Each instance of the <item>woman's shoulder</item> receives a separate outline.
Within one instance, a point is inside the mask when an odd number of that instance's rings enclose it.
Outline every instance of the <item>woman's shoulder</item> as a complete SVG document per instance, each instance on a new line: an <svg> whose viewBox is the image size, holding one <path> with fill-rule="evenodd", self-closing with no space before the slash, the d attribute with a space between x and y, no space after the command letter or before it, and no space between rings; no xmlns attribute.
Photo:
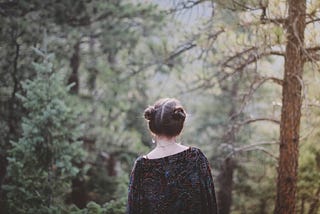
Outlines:
<svg viewBox="0 0 320 214"><path fill-rule="evenodd" d="M139 158L138 156L134 162L133 166L133 170L137 171L138 169L139 171L139 167L140 169L142 164L143 158L143 156L139 156Z"/></svg>
<svg viewBox="0 0 320 214"><path fill-rule="evenodd" d="M134 163L136 165L142 163L142 162L144 158L144 156L141 156L137 157Z"/></svg>
<svg viewBox="0 0 320 214"><path fill-rule="evenodd" d="M204 155L204 154L200 148L194 146L190 146L190 149L191 151L200 155Z"/></svg>
<svg viewBox="0 0 320 214"><path fill-rule="evenodd" d="M200 148L196 147L191 147L190 152L191 150L191 153L196 157L194 158L203 162L204 160L204 162L208 162L207 156L205 154Z"/></svg>

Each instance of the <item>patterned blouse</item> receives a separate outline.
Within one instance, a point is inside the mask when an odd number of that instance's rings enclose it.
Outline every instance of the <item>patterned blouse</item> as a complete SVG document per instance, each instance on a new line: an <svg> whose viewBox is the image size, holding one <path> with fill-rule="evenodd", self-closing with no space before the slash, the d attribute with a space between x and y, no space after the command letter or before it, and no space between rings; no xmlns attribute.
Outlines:
<svg viewBox="0 0 320 214"><path fill-rule="evenodd" d="M131 174L128 195L127 214L217 214L217 206L213 181L208 161L204 154L197 148L191 147L174 155L156 159L147 159L143 157L139 157L136 161Z"/></svg>

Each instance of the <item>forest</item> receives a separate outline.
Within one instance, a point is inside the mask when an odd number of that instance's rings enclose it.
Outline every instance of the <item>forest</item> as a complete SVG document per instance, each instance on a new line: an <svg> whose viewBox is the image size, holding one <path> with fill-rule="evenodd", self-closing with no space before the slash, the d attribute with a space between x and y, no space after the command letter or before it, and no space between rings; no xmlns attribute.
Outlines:
<svg viewBox="0 0 320 214"><path fill-rule="evenodd" d="M207 155L212 171L220 214L320 214L320 0L63 0L1 0L0 8L0 213L9 214L67 213L76 214L124 214L126 210L129 176L136 158L147 153L153 148L152 139L143 116L143 110L159 98L172 97L179 99L187 111L187 120L179 140L182 144L200 148Z"/></svg>

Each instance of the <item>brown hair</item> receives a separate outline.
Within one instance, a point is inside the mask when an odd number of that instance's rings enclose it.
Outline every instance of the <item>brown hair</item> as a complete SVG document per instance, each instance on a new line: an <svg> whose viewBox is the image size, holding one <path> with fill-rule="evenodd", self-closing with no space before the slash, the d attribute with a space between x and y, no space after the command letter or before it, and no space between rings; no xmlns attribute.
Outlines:
<svg viewBox="0 0 320 214"><path fill-rule="evenodd" d="M164 98L157 101L154 105L149 107L145 109L144 114L145 119L148 121L149 128L151 132L155 134L160 136L173 137L178 136L181 132L183 128L186 115L185 111L178 100L173 98Z"/></svg>

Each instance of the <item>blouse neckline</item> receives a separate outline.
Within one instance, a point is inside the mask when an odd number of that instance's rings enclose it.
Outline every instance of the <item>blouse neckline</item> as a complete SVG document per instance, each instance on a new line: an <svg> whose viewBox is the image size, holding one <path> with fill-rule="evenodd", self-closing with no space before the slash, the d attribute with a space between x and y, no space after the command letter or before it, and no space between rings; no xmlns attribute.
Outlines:
<svg viewBox="0 0 320 214"><path fill-rule="evenodd" d="M146 156L148 155L144 155L143 158L142 156L143 160L150 162L156 162L164 160L173 159L175 159L177 157L186 156L184 155L190 152L188 151L190 151L192 147L190 145L188 148L184 150L174 154L166 156L159 158L153 158L151 159Z"/></svg>

